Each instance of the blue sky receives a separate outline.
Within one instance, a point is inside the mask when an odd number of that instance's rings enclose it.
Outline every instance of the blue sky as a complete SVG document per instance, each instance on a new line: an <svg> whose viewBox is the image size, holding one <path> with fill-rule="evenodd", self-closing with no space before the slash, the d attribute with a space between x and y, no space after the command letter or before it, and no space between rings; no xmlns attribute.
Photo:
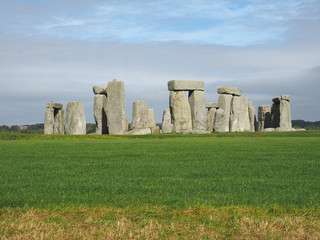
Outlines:
<svg viewBox="0 0 320 240"><path fill-rule="evenodd" d="M167 81L175 79L205 80L207 101L217 101L216 88L223 85L239 86L256 107L262 104L271 104L271 98L281 94L288 94L292 96L293 119L320 120L320 111L315 112L320 106L318 99L320 68L320 0L250 0L246 1L172 0L145 1L59 0L54 1L34 0L0 0L0 52L3 57L0 61L0 80L3 87L0 91L0 124L18 124L43 122L45 101L59 101L65 104L69 101L79 100L84 102L88 122L93 122L92 106L93 102L92 85L105 85L114 78L124 81L126 87L127 103L127 115L131 117L132 100L146 100L151 108L155 108L158 122L160 121L163 108L168 107Z"/></svg>

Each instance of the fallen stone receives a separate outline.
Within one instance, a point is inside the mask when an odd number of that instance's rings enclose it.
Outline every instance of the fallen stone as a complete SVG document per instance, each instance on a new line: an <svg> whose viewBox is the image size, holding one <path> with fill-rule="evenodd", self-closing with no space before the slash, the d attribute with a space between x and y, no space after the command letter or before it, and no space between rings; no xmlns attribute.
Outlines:
<svg viewBox="0 0 320 240"><path fill-rule="evenodd" d="M63 105L64 104L53 102L49 102L51 103L47 103L46 106L47 108L51 108L62 109Z"/></svg>
<svg viewBox="0 0 320 240"><path fill-rule="evenodd" d="M206 130L210 132L213 132L214 124L215 120L215 116L217 109L215 108L210 108L208 111L206 121Z"/></svg>
<svg viewBox="0 0 320 240"><path fill-rule="evenodd" d="M249 132L250 130L250 125L248 107L248 100L246 97L242 96L234 96L232 100L231 110L230 125L230 132L242 132L244 131Z"/></svg>
<svg viewBox="0 0 320 240"><path fill-rule="evenodd" d="M206 104L205 102L205 107L208 108L219 108L219 104L216 102L207 102Z"/></svg>
<svg viewBox="0 0 320 240"><path fill-rule="evenodd" d="M134 103L133 101L132 118L131 129L143 129L148 128L148 106L146 102L144 101L135 101Z"/></svg>
<svg viewBox="0 0 320 240"><path fill-rule="evenodd" d="M156 123L154 109L148 109L148 126L149 128L156 127Z"/></svg>
<svg viewBox="0 0 320 240"><path fill-rule="evenodd" d="M107 94L107 87L105 86L94 86L93 89L93 93L96 94Z"/></svg>
<svg viewBox="0 0 320 240"><path fill-rule="evenodd" d="M108 133L111 135L115 135L124 134L126 131L127 126L126 123L126 115L125 94L124 83L121 81L117 81L115 78L112 82L108 82L107 93L107 107L106 111L107 119Z"/></svg>
<svg viewBox="0 0 320 240"><path fill-rule="evenodd" d="M192 124L192 128L193 130L206 131L206 115L205 100L205 96L204 91L200 91L194 90L196 91L190 91L189 94L189 98L188 98L191 109Z"/></svg>
<svg viewBox="0 0 320 240"><path fill-rule="evenodd" d="M217 90L218 93L221 94L227 94L237 96L241 96L242 92L240 88L233 87L223 86L224 87L219 87Z"/></svg>
<svg viewBox="0 0 320 240"><path fill-rule="evenodd" d="M142 129L134 129L126 133L128 135L142 135L151 134L151 129L149 128L146 128Z"/></svg>
<svg viewBox="0 0 320 240"><path fill-rule="evenodd" d="M163 113L162 122L162 133L172 133L173 129L173 124L171 122L171 116L170 109L166 108L168 109L164 109Z"/></svg>
<svg viewBox="0 0 320 240"><path fill-rule="evenodd" d="M96 125L96 134L106 134L108 133L107 122L106 109L107 99L106 95L98 94L94 96L94 118Z"/></svg>
<svg viewBox="0 0 320 240"><path fill-rule="evenodd" d="M81 134L86 134L86 122L84 108L82 102L78 102L74 101L75 102L69 102L67 105L66 113L65 126L65 130L66 134L72 134L76 135Z"/></svg>
<svg viewBox="0 0 320 240"><path fill-rule="evenodd" d="M160 130L159 126L153 126L155 127L150 127L151 133L151 134L155 135L160 134Z"/></svg>
<svg viewBox="0 0 320 240"><path fill-rule="evenodd" d="M168 82L168 90L171 91L190 91L195 90L204 91L204 83L203 81L199 81L181 80L173 80Z"/></svg>
<svg viewBox="0 0 320 240"><path fill-rule="evenodd" d="M173 128L173 132L181 133L184 132L190 132L192 131L192 127L191 108L188 99L184 91L170 91L170 95L169 100L170 107L172 119Z"/></svg>
<svg viewBox="0 0 320 240"><path fill-rule="evenodd" d="M231 95L225 94L221 94L220 93L218 102L219 106L219 109L223 109L224 111L224 117L223 122L220 118L219 121L219 131L222 132L229 132L230 128L231 107L231 104L233 96ZM224 127L222 129L222 125L223 123Z"/></svg>

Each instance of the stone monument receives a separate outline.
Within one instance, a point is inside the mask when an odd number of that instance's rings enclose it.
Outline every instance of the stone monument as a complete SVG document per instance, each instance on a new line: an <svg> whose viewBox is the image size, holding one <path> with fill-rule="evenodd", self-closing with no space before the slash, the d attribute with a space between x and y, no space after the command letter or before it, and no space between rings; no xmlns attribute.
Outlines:
<svg viewBox="0 0 320 240"><path fill-rule="evenodd" d="M64 134L64 114L63 105L60 103L55 103L51 102L46 104L46 108L44 126L44 134Z"/></svg>

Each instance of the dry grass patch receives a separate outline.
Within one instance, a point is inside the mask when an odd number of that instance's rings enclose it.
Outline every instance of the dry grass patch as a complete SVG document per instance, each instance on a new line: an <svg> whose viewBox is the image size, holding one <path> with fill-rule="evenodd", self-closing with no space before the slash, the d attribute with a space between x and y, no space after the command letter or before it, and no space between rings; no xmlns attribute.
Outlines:
<svg viewBox="0 0 320 240"><path fill-rule="evenodd" d="M170 210L163 207L146 207L136 209L128 208L123 209L117 208L91 208L63 209L4 209L0 211L0 233L1 239L219 239L223 238L232 239L320 239L320 215L318 210L275 211L262 210L251 208L229 207L220 208L206 207L196 207L185 209Z"/></svg>

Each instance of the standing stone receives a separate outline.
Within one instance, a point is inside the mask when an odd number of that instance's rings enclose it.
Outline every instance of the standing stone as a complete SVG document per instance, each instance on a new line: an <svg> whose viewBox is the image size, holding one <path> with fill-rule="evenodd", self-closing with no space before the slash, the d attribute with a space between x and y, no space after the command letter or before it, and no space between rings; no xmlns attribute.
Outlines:
<svg viewBox="0 0 320 240"><path fill-rule="evenodd" d="M231 119L230 128L230 132L237 132L250 131L250 125L248 107L248 100L246 97L242 96L234 96L232 102L231 110L231 114L230 121Z"/></svg>
<svg viewBox="0 0 320 240"><path fill-rule="evenodd" d="M192 129L191 108L187 97L184 91L170 91L170 95L169 100L173 126L173 132L182 133L192 132Z"/></svg>
<svg viewBox="0 0 320 240"><path fill-rule="evenodd" d="M271 128L276 128L280 127L280 100L277 96L277 98L272 99L273 103L271 109L271 117L270 115Z"/></svg>
<svg viewBox="0 0 320 240"><path fill-rule="evenodd" d="M255 108L252 104L252 102L249 102L248 105L249 120L250 124L250 132L255 132L256 127L256 123Z"/></svg>
<svg viewBox="0 0 320 240"><path fill-rule="evenodd" d="M44 130L44 134L53 134L54 130L54 108L50 107L47 107L46 110L45 115Z"/></svg>
<svg viewBox="0 0 320 240"><path fill-rule="evenodd" d="M213 132L214 124L215 120L215 116L217 109L215 108L209 108L207 115L206 122L206 130L210 132Z"/></svg>
<svg viewBox="0 0 320 240"><path fill-rule="evenodd" d="M168 109L164 109L163 113L162 122L162 133L172 133L173 129L173 124L171 122L171 116L170 109L166 108Z"/></svg>
<svg viewBox="0 0 320 240"><path fill-rule="evenodd" d="M156 127L156 123L154 109L148 109L148 126L149 128Z"/></svg>
<svg viewBox="0 0 320 240"><path fill-rule="evenodd" d="M141 129L148 128L148 106L146 102L144 101L136 101L133 103L132 118L131 129Z"/></svg>
<svg viewBox="0 0 320 240"><path fill-rule="evenodd" d="M94 119L96 123L96 134L107 134L108 132L107 126L107 122L106 109L107 99L106 95L102 94L98 94L94 96Z"/></svg>
<svg viewBox="0 0 320 240"><path fill-rule="evenodd" d="M219 119L219 126L217 131L222 132L229 132L230 128L231 107L231 104L233 96L228 94L221 94L220 93L218 102L219 106L219 109L223 109L224 111L224 120ZM220 118L222 112L220 110L219 115ZM222 125L223 123L223 127Z"/></svg>
<svg viewBox="0 0 320 240"><path fill-rule="evenodd" d="M125 100L125 93L124 84L122 81L118 82L115 78L113 81L108 83L107 90L107 104L106 108L107 122L108 130L109 134L114 135L124 134L126 131L126 114L125 109L126 111Z"/></svg>
<svg viewBox="0 0 320 240"><path fill-rule="evenodd" d="M54 109L54 127L53 134L64 134L64 110L62 109Z"/></svg>
<svg viewBox="0 0 320 240"><path fill-rule="evenodd" d="M217 109L215 116L215 118L213 130L216 132L225 132L226 130L226 124L225 120L226 122L225 112L224 110L219 108L220 109ZM229 113L228 114L229 116Z"/></svg>
<svg viewBox="0 0 320 240"><path fill-rule="evenodd" d="M206 129L206 113L205 100L205 96L204 91L193 90L195 91L189 91L189 102L191 109L192 124L193 130L200 131L205 131Z"/></svg>
<svg viewBox="0 0 320 240"><path fill-rule="evenodd" d="M279 122L280 129L285 130L287 131L292 129L291 114L290 102L288 100L284 100L280 100L280 124ZM283 98L284 99L290 99L290 96L286 95L285 95L281 96L281 99L284 96L288 98Z"/></svg>
<svg viewBox="0 0 320 240"><path fill-rule="evenodd" d="M270 105L263 105L258 107L258 131L263 131L263 129L272 127L271 126L271 109Z"/></svg>
<svg viewBox="0 0 320 240"><path fill-rule="evenodd" d="M86 134L86 124L84 108L82 102L77 102L73 101L75 102L69 102L67 105L66 113L65 126L65 130L66 134Z"/></svg>

